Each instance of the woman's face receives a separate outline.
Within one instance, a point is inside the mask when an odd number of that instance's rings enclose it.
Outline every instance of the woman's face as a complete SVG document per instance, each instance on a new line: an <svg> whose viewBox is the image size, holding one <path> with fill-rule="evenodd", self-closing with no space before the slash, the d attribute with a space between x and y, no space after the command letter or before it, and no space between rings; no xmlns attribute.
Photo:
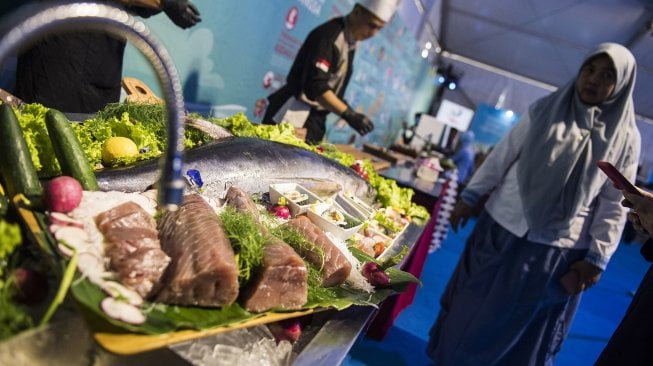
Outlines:
<svg viewBox="0 0 653 366"><path fill-rule="evenodd" d="M616 72L612 60L606 55L600 55L587 62L580 70L576 83L576 88L582 101L587 104L592 105L599 105L605 101L611 96L615 89L616 83Z"/></svg>

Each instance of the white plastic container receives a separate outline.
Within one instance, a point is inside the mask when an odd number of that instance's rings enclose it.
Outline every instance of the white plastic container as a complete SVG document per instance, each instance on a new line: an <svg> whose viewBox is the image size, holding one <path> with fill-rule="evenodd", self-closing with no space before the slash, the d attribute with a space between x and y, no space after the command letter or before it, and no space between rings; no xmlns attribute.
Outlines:
<svg viewBox="0 0 653 366"><path fill-rule="evenodd" d="M272 204L276 204L281 196L285 197L292 216L297 216L306 213L309 205L312 204L321 203L322 201L312 192L300 185L295 183L279 183L275 184L271 184L269 187L270 200ZM306 196L305 202L298 201L294 201L291 195L294 192Z"/></svg>
<svg viewBox="0 0 653 366"><path fill-rule="evenodd" d="M332 205L324 203L320 203L316 204L311 204L307 211L307 217L315 224L323 230L332 234L336 238L343 241L353 236L362 227L363 223L349 214L340 210ZM324 213L330 210L334 210L342 215L342 219L338 224L333 220L323 217Z"/></svg>
<svg viewBox="0 0 653 366"><path fill-rule="evenodd" d="M435 182L438 180L440 173L444 170L439 163L439 159L436 158L422 159L416 172L417 177L429 182Z"/></svg>
<svg viewBox="0 0 653 366"><path fill-rule="evenodd" d="M365 221L369 219L371 215L371 211L366 210L349 198L342 193L338 193L334 200L337 206L341 207L343 210L359 220Z"/></svg>

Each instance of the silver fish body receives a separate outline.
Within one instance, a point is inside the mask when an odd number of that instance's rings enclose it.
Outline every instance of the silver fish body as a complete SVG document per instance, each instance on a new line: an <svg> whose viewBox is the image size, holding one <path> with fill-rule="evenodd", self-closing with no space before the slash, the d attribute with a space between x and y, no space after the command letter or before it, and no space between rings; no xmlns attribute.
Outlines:
<svg viewBox="0 0 653 366"><path fill-rule="evenodd" d="M319 191L340 189L354 194L368 203L373 202L377 192L353 170L331 159L301 148L294 146L256 138L233 137L185 151L183 173L192 169L199 170L205 192L223 198L229 187L234 185L251 194L267 192L270 184L287 182L301 184L310 190ZM160 167L158 161L152 160L137 164L132 167L109 169L96 173L98 184L102 191L142 192L155 185L160 175Z"/></svg>

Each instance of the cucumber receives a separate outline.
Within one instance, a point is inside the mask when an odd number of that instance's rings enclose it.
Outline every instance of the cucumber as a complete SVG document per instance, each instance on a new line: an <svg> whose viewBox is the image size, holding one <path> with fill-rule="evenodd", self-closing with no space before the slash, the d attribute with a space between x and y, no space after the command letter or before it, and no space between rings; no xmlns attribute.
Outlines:
<svg viewBox="0 0 653 366"><path fill-rule="evenodd" d="M11 198L17 194L21 193L27 196L37 196L42 194L43 190L30 154L23 132L16 115L10 105L4 103L0 105L0 173L6 193L7 197Z"/></svg>
<svg viewBox="0 0 653 366"><path fill-rule="evenodd" d="M63 175L71 176L79 181L84 190L94 191L99 189L94 172L84 151L69 121L65 115L59 111L54 109L49 109L45 116L45 122L55 155L61 168Z"/></svg>
<svg viewBox="0 0 653 366"><path fill-rule="evenodd" d="M3 196L0 195L0 220L2 220L6 215L8 211L9 205L9 201L7 197Z"/></svg>

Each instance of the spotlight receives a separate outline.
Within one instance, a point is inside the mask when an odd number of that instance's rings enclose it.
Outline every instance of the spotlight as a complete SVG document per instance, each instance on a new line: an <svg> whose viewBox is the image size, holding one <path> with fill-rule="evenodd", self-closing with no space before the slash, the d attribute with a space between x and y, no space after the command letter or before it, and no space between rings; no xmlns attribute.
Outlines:
<svg viewBox="0 0 653 366"><path fill-rule="evenodd" d="M436 81L439 86L446 86L449 90L453 91L453 90L457 89L457 85L459 81L459 79L462 74L454 71L452 65L446 65L446 66L438 68L438 72L437 76Z"/></svg>

